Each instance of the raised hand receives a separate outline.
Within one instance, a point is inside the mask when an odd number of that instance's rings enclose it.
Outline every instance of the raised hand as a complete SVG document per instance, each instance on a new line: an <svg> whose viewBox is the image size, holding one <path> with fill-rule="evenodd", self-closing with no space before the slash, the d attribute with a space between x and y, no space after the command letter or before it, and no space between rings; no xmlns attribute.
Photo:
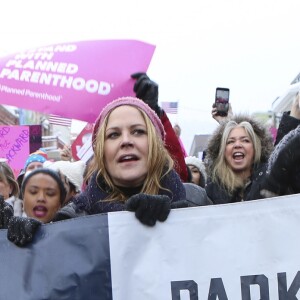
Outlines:
<svg viewBox="0 0 300 300"><path fill-rule="evenodd" d="M148 77L146 73L139 72L141 73L135 73L131 75L132 78L137 80L136 81L134 85L134 92L136 93L136 97L142 100L147 104L160 116L161 112L161 110L159 106L158 105L158 85Z"/></svg>
<svg viewBox="0 0 300 300"><path fill-rule="evenodd" d="M213 119L214 119L220 124L227 121L231 119L233 115L232 107L230 103L229 104L229 108L227 116L222 116L218 115L217 109L215 103L213 103L212 108L211 114L212 114Z"/></svg>

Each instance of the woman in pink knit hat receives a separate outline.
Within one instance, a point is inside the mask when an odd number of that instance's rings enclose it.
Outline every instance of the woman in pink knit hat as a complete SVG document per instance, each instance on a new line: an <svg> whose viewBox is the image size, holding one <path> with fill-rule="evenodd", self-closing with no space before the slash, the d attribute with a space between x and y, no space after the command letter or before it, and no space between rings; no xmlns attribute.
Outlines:
<svg viewBox="0 0 300 300"><path fill-rule="evenodd" d="M94 153L94 157L88 174L89 182L85 190L77 196L67 205L60 209L52 221L57 221L88 214L95 214L126 210L134 212L137 219L146 226L154 226L158 220L162 222L166 220L172 208L189 206L186 200L186 194L184 186L179 176L173 168L173 161L164 145L165 133L164 128L158 116L148 105L138 98L130 97L123 97L109 103L101 112L95 124L92 137ZM14 223L19 226L8 226L8 237L15 237L11 241L23 241L15 244L22 246L31 241L35 231L38 227L36 222L32 223L32 231L28 225L28 221L19 217ZM24 234L23 225L30 233L29 238Z"/></svg>
<svg viewBox="0 0 300 300"><path fill-rule="evenodd" d="M88 214L94 214L125 210L134 211L137 218L145 225L154 226L157 221L165 221L170 211L172 203L181 200L185 200L185 190L179 176L173 169L173 161L164 145L165 133L163 125L157 115L148 105L138 98L130 97L124 97L113 101L104 108L96 121L92 137L94 153L94 159L88 172L89 183L85 191L75 198L74 203L77 211L82 210ZM62 216L70 206L59 212Z"/></svg>

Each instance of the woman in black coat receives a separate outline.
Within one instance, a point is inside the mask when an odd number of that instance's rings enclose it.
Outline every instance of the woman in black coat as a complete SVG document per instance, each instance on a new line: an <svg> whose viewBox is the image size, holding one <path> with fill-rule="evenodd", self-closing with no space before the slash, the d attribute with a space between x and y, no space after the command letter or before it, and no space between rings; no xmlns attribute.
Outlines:
<svg viewBox="0 0 300 300"><path fill-rule="evenodd" d="M266 127L262 123L247 115L237 115L220 124L211 137L208 144L205 161L208 177L208 181L205 188L208 196L214 204L222 204L262 198L260 194L261 184L266 172L268 159L273 149L273 143L271 135Z"/></svg>
<svg viewBox="0 0 300 300"><path fill-rule="evenodd" d="M207 196L216 204L227 203L259 199L276 195L282 195L291 191L291 189L279 192L275 189L274 178L275 173L277 177L286 175L280 162L284 161L291 162L290 166L297 162L295 156L290 155L290 160L282 159L287 148L280 145L280 149L284 149L274 164L273 143L272 138L268 128L263 123L248 115L240 115L232 116L232 112L229 110L229 117L218 117L214 107L212 111L213 118L217 120L220 124L213 134L208 145L206 161L206 166L209 179L206 188ZM247 166L244 170L238 168L234 169L234 164L230 164L230 159L226 160L225 153L227 147L230 148L233 143L230 134L231 130L239 128L244 128L243 134L252 146L252 155ZM279 127L275 144L276 145L292 130L300 124L300 109L299 105L300 97L299 92L295 98L290 111L283 114ZM232 157L233 162L236 155L236 162L240 165L245 158L245 142L241 141L240 143L235 143L231 153ZM290 144L297 145L297 137ZM262 192L262 190L269 190L270 193ZM278 145L275 152L279 152ZM272 176L269 175L273 168ZM286 183L282 180L282 186ZM269 159L272 153L271 162Z"/></svg>

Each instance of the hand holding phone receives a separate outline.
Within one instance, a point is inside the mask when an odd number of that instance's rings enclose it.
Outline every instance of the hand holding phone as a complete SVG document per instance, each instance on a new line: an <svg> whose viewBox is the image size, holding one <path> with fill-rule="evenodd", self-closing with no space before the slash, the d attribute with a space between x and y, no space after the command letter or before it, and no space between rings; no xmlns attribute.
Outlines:
<svg viewBox="0 0 300 300"><path fill-rule="evenodd" d="M229 108L229 89L227 88L216 87L215 102L215 106L217 111L217 115L220 116L227 116Z"/></svg>

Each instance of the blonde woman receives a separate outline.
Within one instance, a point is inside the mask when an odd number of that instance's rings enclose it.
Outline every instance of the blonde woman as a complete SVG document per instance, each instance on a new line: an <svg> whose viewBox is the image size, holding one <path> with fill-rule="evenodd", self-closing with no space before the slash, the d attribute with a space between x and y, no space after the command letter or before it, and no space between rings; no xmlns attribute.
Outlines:
<svg viewBox="0 0 300 300"><path fill-rule="evenodd" d="M88 214L94 214L125 210L134 211L137 218L145 225L154 226L157 221L166 221L173 202L185 199L185 190L179 176L173 169L173 161L164 146L165 133L162 123L156 114L149 106L139 99L131 97L124 97L109 103L101 112L95 124L93 136L94 159L90 166L88 175L89 183L85 191L75 198L72 205L76 207L76 211L82 211ZM58 213L58 219L75 216L71 212L69 205Z"/></svg>
<svg viewBox="0 0 300 300"><path fill-rule="evenodd" d="M249 116L245 115L234 116L231 120L222 122L215 131L209 141L207 149L206 164L206 170L209 178L205 189L209 198L216 204L236 202L263 198L260 193L262 183L266 174L267 162L270 155L273 149L273 142L272 137L266 126L260 122Z"/></svg>
<svg viewBox="0 0 300 300"><path fill-rule="evenodd" d="M125 210L133 211L140 222L148 226L154 226L157 221L163 222L167 219L171 208L185 207L189 206L186 200L185 189L178 174L173 170L173 161L164 146L165 131L161 122L155 112L141 100L131 97L124 97L111 102L103 109L95 123L93 134L94 159L89 172L90 179L87 188L72 201L57 212L52 221L57 221L86 214L94 214ZM4 228L8 225L8 239L19 246L23 246L32 241L35 232L41 223L33 218L11 217L7 207L0 202L0 217L10 218L14 221L4 222L0 227Z"/></svg>

